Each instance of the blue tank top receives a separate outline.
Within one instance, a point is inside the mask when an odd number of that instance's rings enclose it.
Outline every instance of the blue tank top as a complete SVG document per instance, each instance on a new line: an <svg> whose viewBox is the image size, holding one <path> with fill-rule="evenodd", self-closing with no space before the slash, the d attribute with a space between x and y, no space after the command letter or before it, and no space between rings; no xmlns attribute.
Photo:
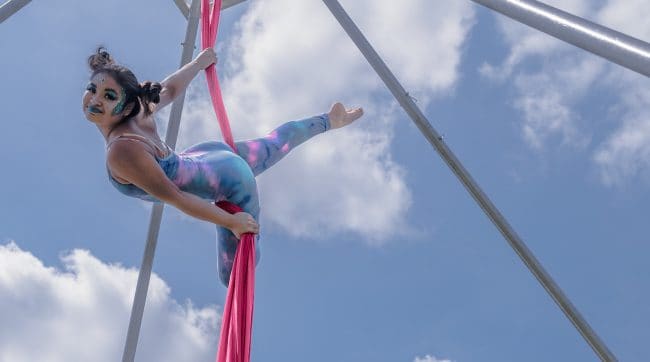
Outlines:
<svg viewBox="0 0 650 362"><path fill-rule="evenodd" d="M188 192L205 199L217 201L218 200L229 199L240 189L242 184L248 184L250 180L254 180L254 176L248 163L223 142L209 141L194 145L178 154L165 144L168 154L162 157L155 156L157 162L165 174L180 190ZM114 179L107 168L109 179L115 188L123 194L147 201L159 202L159 200L137 186L133 184L123 184ZM117 137L108 144L107 149L116 139L126 139L145 143L164 153L161 148L145 137L135 134L124 134ZM124 136L135 136L136 138L126 137Z"/></svg>
<svg viewBox="0 0 650 362"><path fill-rule="evenodd" d="M158 199L150 195L140 188L133 184L123 184L116 180L111 174L107 165L107 172L110 181L117 190L128 196L138 198L146 201L161 202ZM169 178L173 180L178 166L178 155L170 148L165 144L168 151L168 155L162 158L155 155L157 161L161 168ZM124 139L143 142L148 145L153 145L157 151L162 151L161 148L156 145L145 137L137 134L129 133L125 133L117 137L107 144L107 150L113 142L120 139ZM137 138L126 137L128 136L134 136Z"/></svg>

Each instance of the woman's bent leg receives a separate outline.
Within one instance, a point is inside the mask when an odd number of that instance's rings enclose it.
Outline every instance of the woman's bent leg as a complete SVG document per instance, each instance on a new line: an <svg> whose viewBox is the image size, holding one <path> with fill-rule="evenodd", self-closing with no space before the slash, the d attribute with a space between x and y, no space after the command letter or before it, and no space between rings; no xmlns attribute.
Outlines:
<svg viewBox="0 0 650 362"><path fill-rule="evenodd" d="M240 242L233 233L228 229L217 225L217 237L218 267L218 273L220 281L222 282L224 286L228 287L238 243ZM259 244L259 235L256 235L255 244L255 264L258 265L261 256Z"/></svg>
<svg viewBox="0 0 650 362"><path fill-rule="evenodd" d="M228 201L237 205L242 208L244 212L249 213L259 223L260 208L256 182L255 178L251 171L244 166L244 170L239 180L229 192L227 198ZM218 271L220 280L226 287L228 286L236 252L239 241L233 233L227 228L220 226L216 226L217 230ZM260 256L259 235L257 235L255 243L256 266L259 261Z"/></svg>
<svg viewBox="0 0 650 362"><path fill-rule="evenodd" d="M294 148L316 135L327 131L330 127L328 113L300 120L287 122L280 126L264 137L251 140L236 142L237 152L250 166L255 176L258 175L279 161Z"/></svg>

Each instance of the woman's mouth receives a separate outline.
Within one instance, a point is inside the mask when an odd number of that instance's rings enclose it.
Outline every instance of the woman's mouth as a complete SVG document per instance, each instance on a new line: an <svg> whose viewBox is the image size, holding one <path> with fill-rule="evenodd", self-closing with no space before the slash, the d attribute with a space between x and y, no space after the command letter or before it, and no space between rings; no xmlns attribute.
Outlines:
<svg viewBox="0 0 650 362"><path fill-rule="evenodd" d="M88 109L89 113L98 114L104 113L101 110L96 107L92 106L89 106Z"/></svg>

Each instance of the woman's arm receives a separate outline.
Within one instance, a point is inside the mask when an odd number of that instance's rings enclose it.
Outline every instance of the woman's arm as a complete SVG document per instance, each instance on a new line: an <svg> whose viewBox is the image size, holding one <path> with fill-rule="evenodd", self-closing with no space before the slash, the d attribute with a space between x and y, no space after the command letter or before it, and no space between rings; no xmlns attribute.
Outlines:
<svg viewBox="0 0 650 362"><path fill-rule="evenodd" d="M200 71L217 62L217 58L213 48L205 48L195 59L188 63L172 74L167 77L161 82L162 88L160 95L160 102L155 105L154 112L159 109L161 109L173 101L176 97L184 92L190 83Z"/></svg>
<svg viewBox="0 0 650 362"><path fill-rule="evenodd" d="M149 194L164 202L172 205L190 216L229 228L239 239L241 234L246 232L259 233L259 228L253 217L246 213L239 213L232 215L213 204L192 194L180 190L174 183L169 180L152 155L144 150L143 146L132 142L117 142L112 145L107 156L107 162L111 172L137 186Z"/></svg>

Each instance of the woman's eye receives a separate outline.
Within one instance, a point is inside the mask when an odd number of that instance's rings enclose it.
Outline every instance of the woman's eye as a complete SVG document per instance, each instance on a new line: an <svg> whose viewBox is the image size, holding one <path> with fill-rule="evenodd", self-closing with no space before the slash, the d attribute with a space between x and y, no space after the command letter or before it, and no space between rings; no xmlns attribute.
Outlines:
<svg viewBox="0 0 650 362"><path fill-rule="evenodd" d="M86 88L87 91L91 91L89 92L95 93L96 89L92 85L88 85Z"/></svg>
<svg viewBox="0 0 650 362"><path fill-rule="evenodd" d="M113 101L117 99L117 97L111 94L106 94L106 98L109 100Z"/></svg>

